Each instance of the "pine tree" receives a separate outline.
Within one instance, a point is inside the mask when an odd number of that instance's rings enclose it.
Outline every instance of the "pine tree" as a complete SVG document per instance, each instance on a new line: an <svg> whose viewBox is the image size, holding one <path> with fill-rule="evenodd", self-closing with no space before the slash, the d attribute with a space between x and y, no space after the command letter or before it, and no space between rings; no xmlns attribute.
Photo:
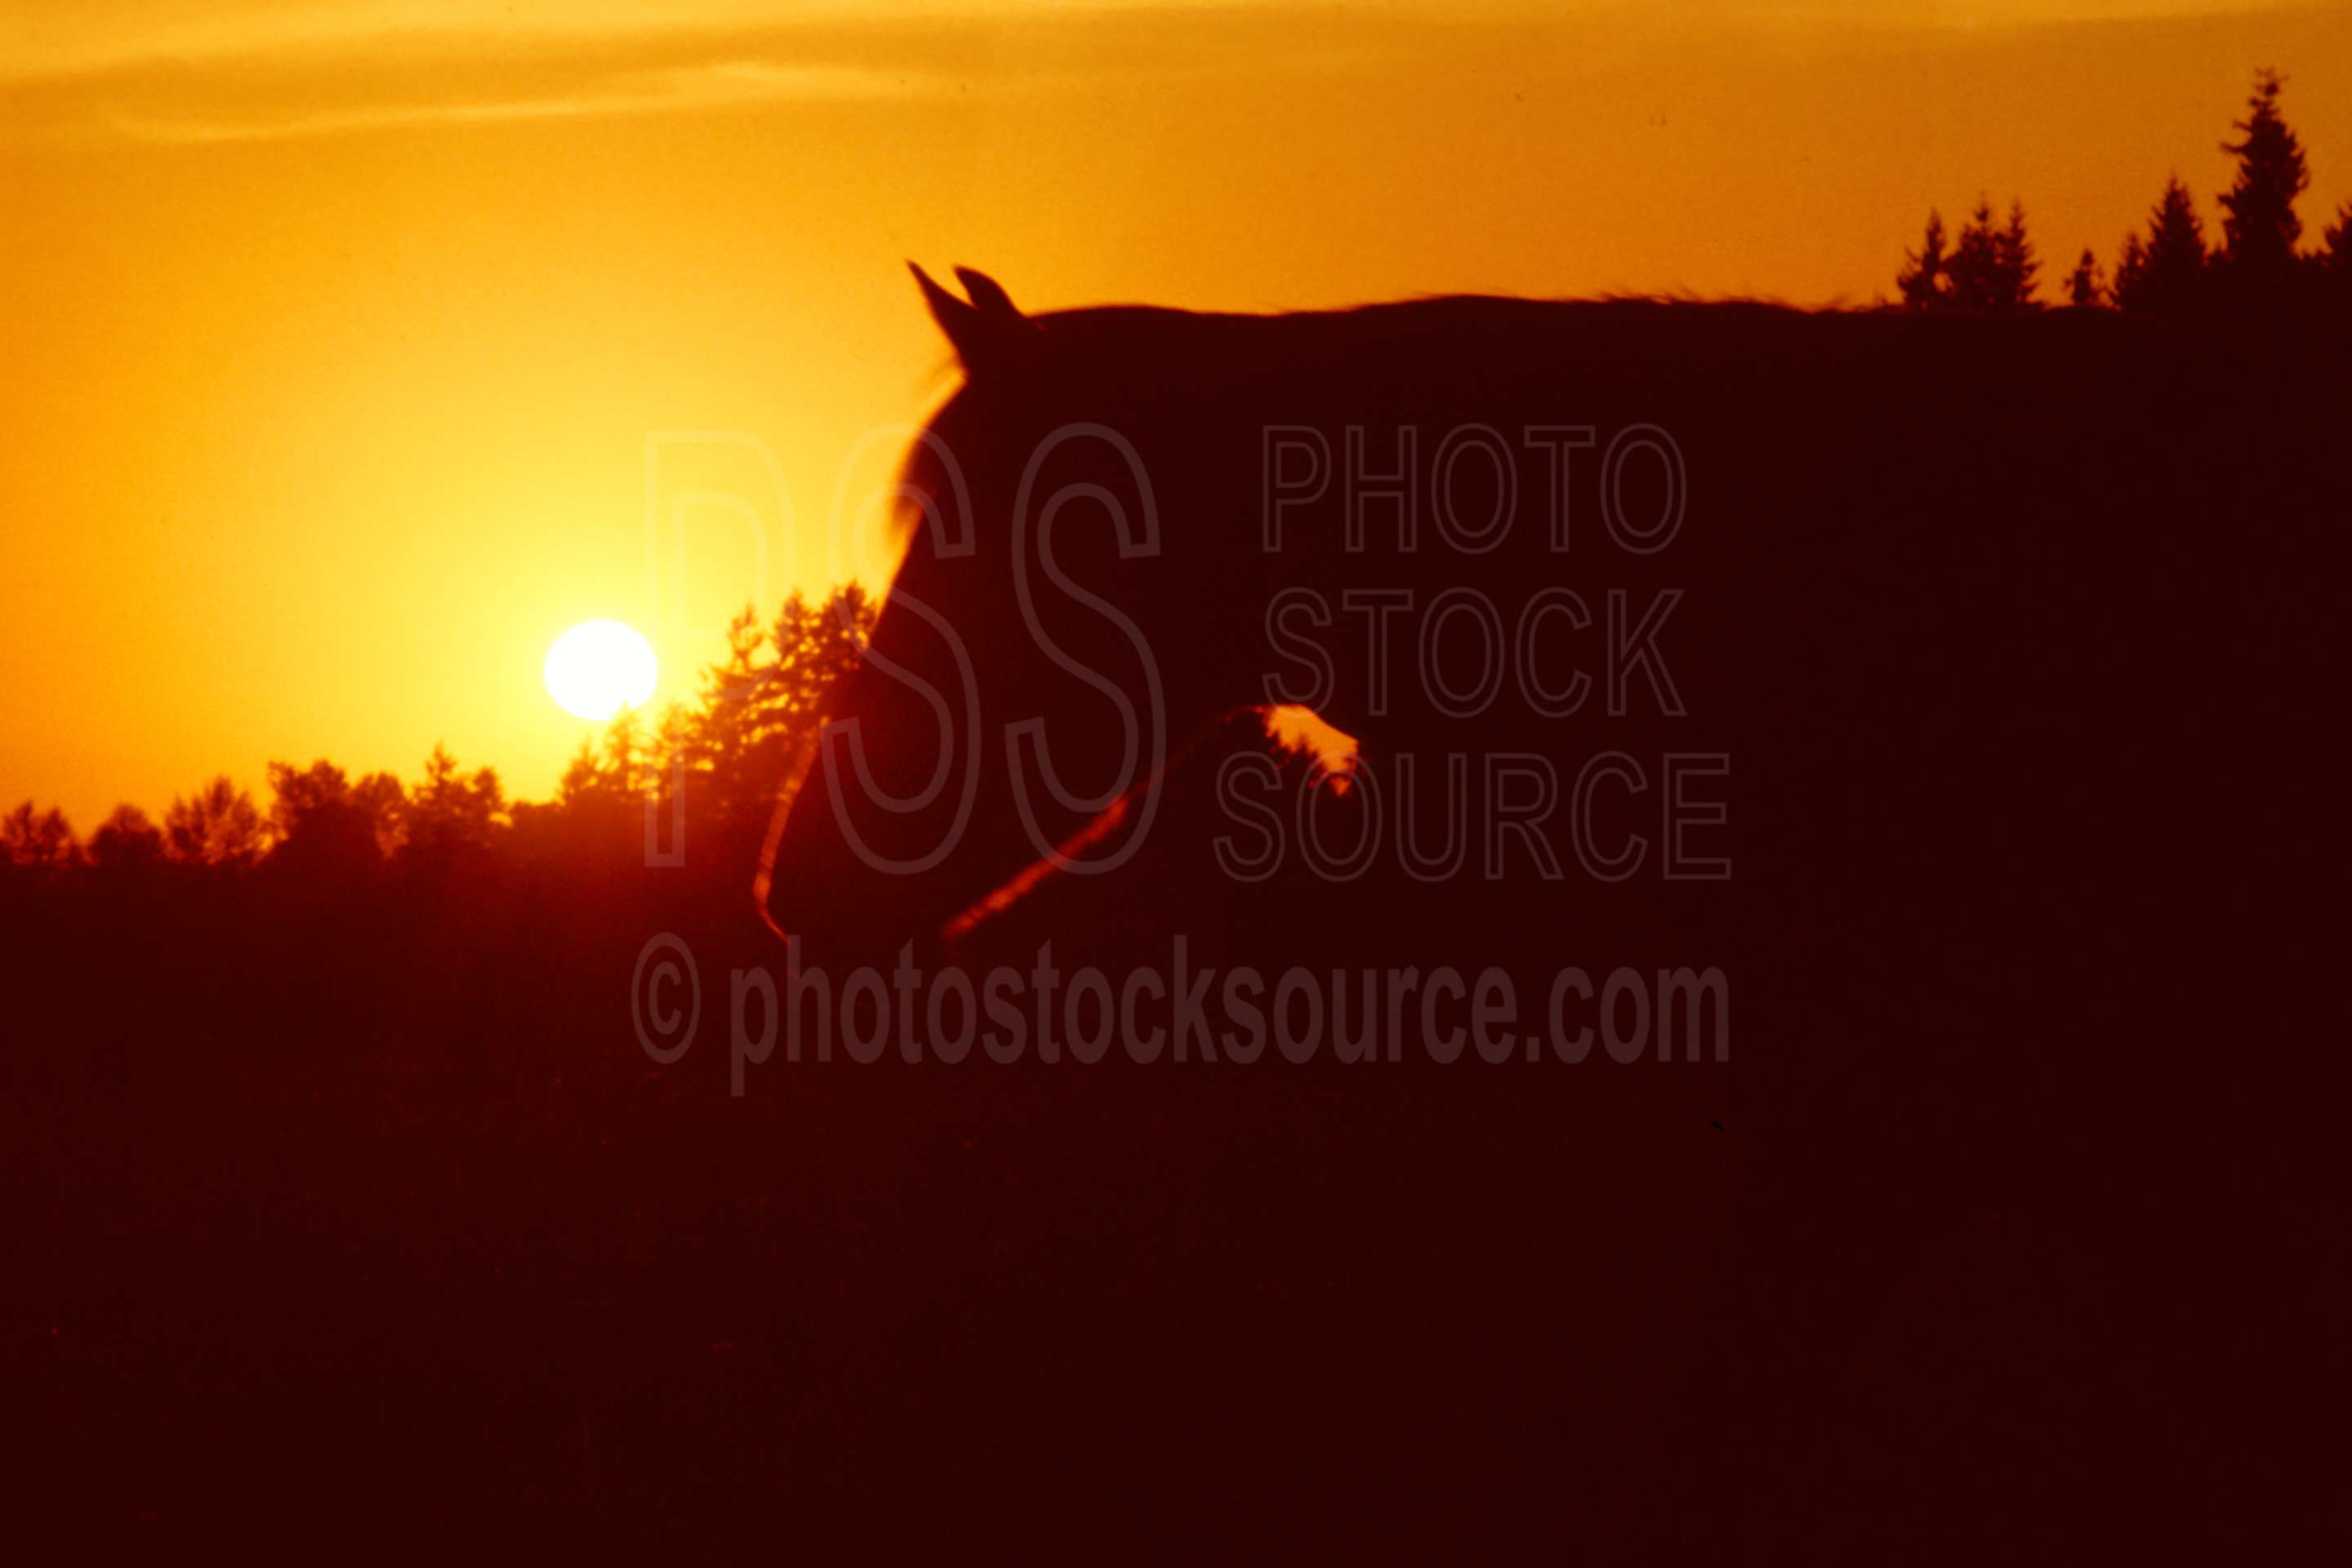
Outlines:
<svg viewBox="0 0 2352 1568"><path fill-rule="evenodd" d="M2352 201L2347 201L2338 211L2336 221L2325 231L2323 247L2315 258L2323 271L2352 283Z"/></svg>
<svg viewBox="0 0 2352 1568"><path fill-rule="evenodd" d="M835 590L819 608L808 608L796 595L778 629L776 679L778 689L775 715L794 745L822 724L833 687L860 662L876 612L860 584L853 583Z"/></svg>
<svg viewBox="0 0 2352 1568"><path fill-rule="evenodd" d="M164 831L167 853L174 860L188 865L235 869L252 865L261 855L267 840L265 819L250 796L222 774L190 796L175 798L165 817Z"/></svg>
<svg viewBox="0 0 2352 1568"><path fill-rule="evenodd" d="M467 777L445 745L437 744L426 761L424 780L408 795L404 810L407 849L431 857L444 857L461 850L477 851L493 847L506 811L503 788L495 770L485 766Z"/></svg>
<svg viewBox="0 0 2352 1568"><path fill-rule="evenodd" d="M274 797L269 814L271 831L281 841L292 835L308 817L341 804L348 797L350 784L342 770L321 759L307 770L299 770L289 763L271 762L266 769Z"/></svg>
<svg viewBox="0 0 2352 1568"><path fill-rule="evenodd" d="M1906 264L1895 280L1905 306L1920 310L1932 309L1943 301L1946 236L1939 212L1931 209L1920 250L1906 253Z"/></svg>
<svg viewBox="0 0 2352 1568"><path fill-rule="evenodd" d="M324 871L360 872L383 860L398 835L387 835L379 816L389 807L381 792L382 773L366 782L366 793L352 784L341 769L321 759L304 771L273 761L268 770L274 798L268 819L276 843L272 858ZM391 781L394 797L398 795L397 781Z"/></svg>
<svg viewBox="0 0 2352 1568"><path fill-rule="evenodd" d="M760 658L767 641L755 611L749 604L729 623L727 658L703 671L700 706L694 721L695 775L690 785L689 810L721 821L740 815L751 795L769 671ZM699 807L693 799L697 793L706 798Z"/></svg>
<svg viewBox="0 0 2352 1568"><path fill-rule="evenodd" d="M2201 225L2188 190L2175 175L2152 212L2146 241L2129 238L2116 271L2115 294L2118 308L2133 312L2176 312L2195 307L2204 296L2209 263Z"/></svg>
<svg viewBox="0 0 2352 1568"><path fill-rule="evenodd" d="M583 739L578 751L574 753L558 784L557 804L567 807L577 806L608 794L605 772L593 740Z"/></svg>
<svg viewBox="0 0 2352 1568"><path fill-rule="evenodd" d="M2126 234L2120 246L2111 292L2112 302L2119 309L2129 310L2145 290L2147 266L2146 244L2136 231Z"/></svg>
<svg viewBox="0 0 2352 1568"><path fill-rule="evenodd" d="M105 871L139 871L152 867L165 858L164 837L142 810L127 803L117 806L92 835L87 849L89 864Z"/></svg>
<svg viewBox="0 0 2352 1568"><path fill-rule="evenodd" d="M609 788L625 797L635 797L644 788L643 742L639 733L636 710L625 707L608 723L605 741L606 777Z"/></svg>
<svg viewBox="0 0 2352 1568"><path fill-rule="evenodd" d="M42 813L27 799L0 821L0 863L37 872L58 872L79 863L80 848L65 816L55 807Z"/></svg>
<svg viewBox="0 0 2352 1568"><path fill-rule="evenodd" d="M2070 306L2084 310L2099 308L2105 301L2105 291L2102 281L2100 266L2092 249L2086 247L2082 252L2076 267L2066 282Z"/></svg>
<svg viewBox="0 0 2352 1568"><path fill-rule="evenodd" d="M1995 238L1997 309L2014 310L2032 308L2036 302L2033 298L2040 267L2038 257L2028 237L2022 202L2013 199L2005 226Z"/></svg>
<svg viewBox="0 0 2352 1568"><path fill-rule="evenodd" d="M1980 311L2005 312L2035 308L2034 292L2040 262L2029 237L2022 205L2013 200L2005 225L1998 226L1989 199L1980 197L1944 265L1945 290L1942 298L1954 307Z"/></svg>
<svg viewBox="0 0 2352 1568"><path fill-rule="evenodd" d="M349 798L368 821L376 841L379 854L388 859L397 854L405 843L405 792L398 778L387 772L378 772L357 780L351 787Z"/></svg>
<svg viewBox="0 0 2352 1568"><path fill-rule="evenodd" d="M1953 306L1963 310L1988 310L2000 308L2004 292L2000 237L1994 226L1994 217L1989 200L1981 196L1958 237L1945 269L1948 300Z"/></svg>
<svg viewBox="0 0 2352 1568"><path fill-rule="evenodd" d="M694 722L692 713L682 702L672 700L665 705L655 733L653 767L657 771L650 789L666 804L691 773L694 756Z"/></svg>
<svg viewBox="0 0 2352 1568"><path fill-rule="evenodd" d="M730 624L727 658L704 671L700 705L688 724L689 815L702 819L741 826L764 822L775 790L796 752L822 723L827 694L835 682L859 661L877 611L862 588L852 583L816 605L797 591L785 600L773 622L761 629L749 605Z"/></svg>
<svg viewBox="0 0 2352 1568"><path fill-rule="evenodd" d="M2223 241L2216 260L2244 288L2275 288L2292 272L2303 227L2294 205L2310 183L2305 155L2296 136L2284 121L2277 105L2285 79L2273 70L2258 71L2246 118L2232 123L2241 139L2221 145L2239 161L2233 187L2219 198L2223 212Z"/></svg>
<svg viewBox="0 0 2352 1568"><path fill-rule="evenodd" d="M804 595L797 590L787 597L770 633L771 663L761 695L756 737L758 765L762 777L772 779L786 763L806 727L817 680L815 646L823 631L823 610L809 604Z"/></svg>

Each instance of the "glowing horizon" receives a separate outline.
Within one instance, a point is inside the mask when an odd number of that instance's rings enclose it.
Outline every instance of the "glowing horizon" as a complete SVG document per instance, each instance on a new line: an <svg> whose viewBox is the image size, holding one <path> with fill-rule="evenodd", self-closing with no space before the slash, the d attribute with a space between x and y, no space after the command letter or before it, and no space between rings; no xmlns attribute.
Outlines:
<svg viewBox="0 0 2352 1568"><path fill-rule="evenodd" d="M2226 137L2257 66L2277 65L2313 167L2307 240L2352 192L2352 12L2216 0L2188 12L2153 0L1692 6L1665 16L1595 4L1539 18L1531 8L1123 5L1096 16L1031 0L857 7L721 0L691 7L373 0L357 6L139 0L26 22L0 58L0 188L9 192L5 458L11 615L0 633L0 804L58 804L84 834L121 800L151 811L220 772L259 792L269 760L415 775L436 741L527 799L549 795L580 731L545 695L541 661L564 627L605 614L645 630L662 668L651 703L689 696L732 611L887 567L833 520L880 479L953 375L900 264L983 265L1029 310L1122 300L1276 310L1441 292L1760 294L1814 303L1883 296L1928 208L2022 198L2042 253L2045 295L2086 244L2105 261L2176 172L2213 225Z"/></svg>

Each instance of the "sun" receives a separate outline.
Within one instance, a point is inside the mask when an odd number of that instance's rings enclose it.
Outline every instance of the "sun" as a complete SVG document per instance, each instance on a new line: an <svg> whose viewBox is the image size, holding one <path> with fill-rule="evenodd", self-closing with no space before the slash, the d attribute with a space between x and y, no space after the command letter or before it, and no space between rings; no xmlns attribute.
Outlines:
<svg viewBox="0 0 2352 1568"><path fill-rule="evenodd" d="M631 627L613 620L593 620L572 626L556 638L547 653L543 672L547 689L560 706L578 717L601 722L609 720L624 708L642 705L652 694L659 672L655 652L646 638Z"/></svg>

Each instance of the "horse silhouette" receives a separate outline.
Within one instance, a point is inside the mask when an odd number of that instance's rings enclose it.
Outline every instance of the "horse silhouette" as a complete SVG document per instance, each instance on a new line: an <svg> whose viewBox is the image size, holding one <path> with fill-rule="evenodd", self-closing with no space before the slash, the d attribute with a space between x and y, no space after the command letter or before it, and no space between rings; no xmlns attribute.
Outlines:
<svg viewBox="0 0 2352 1568"><path fill-rule="evenodd" d="M1591 1392L1601 1363L1640 1365L1613 1412L1672 1410L1725 1509L1769 1511L1822 1467L1853 1466L1889 1520L1984 1458L2060 1441L2001 1416L2064 1373L2104 1397L2200 1310L2170 1274L2192 1188L2247 1162L2203 1088L2221 1041L2310 1029L2316 987L2250 983L2310 945L2295 865L2330 842L2313 824L2339 660L2329 627L2344 570L2336 443L2352 421L2338 340L2072 312L1992 318L1719 303L1455 298L1265 318L1120 306L1024 316L992 279L962 270L963 298L916 275L966 374L908 457L907 551L861 666L835 694L835 721L782 795L761 868L764 912L819 959L1073 943L1205 918L1229 960L1503 969L1536 999L1548 964L1641 973L1717 965L1732 980L1734 1058L1578 1071L1501 1068L1433 1088L1356 1152L1406 1255L1444 1261L1433 1283L1354 1282L1479 1341L1495 1376ZM1298 703L1359 743L1359 784L1335 809L1377 847L1361 868L1236 873L1268 835L1297 839L1309 817L1221 792L1244 712ZM1993 1297L2028 1312L2027 1346L1969 1337ZM1969 1416L1885 1397L1887 1388L1968 1388ZM2210 1160L2184 1164L2160 1127L2185 1127ZM1691 1300L1727 1315L1696 1331Z"/></svg>
<svg viewBox="0 0 2352 1568"><path fill-rule="evenodd" d="M1358 740L1376 780L1383 759L1412 759L1412 803L1432 816L1495 791L1445 788L1449 755L1549 763L1503 780L1504 841L1462 875L1418 879L1422 900L1456 898L1482 930L1567 914L1588 925L1739 919L1728 900L1802 898L1830 920L1891 902L1945 922L2026 917L2018 890L2113 854L2129 858L2233 771L2218 739L2258 729L2307 617L2282 612L2336 549L2324 440L2346 403L2322 356L2086 312L1995 320L1720 304L1445 299L1324 313L1249 318L1120 306L1024 317L992 279L963 270L969 301L917 275L967 374L908 459L909 542L862 667L835 695L836 723L784 795L765 858L764 902L778 928L849 950L936 937L1051 869L1118 880L1126 844L1150 833L1156 780L1195 737L1233 710L1293 700ZM1712 849L1662 845L1667 756L1725 758L1698 787L1729 798ZM1575 783L1603 752L1637 765ZM2161 734L2204 737L2154 763Z"/></svg>

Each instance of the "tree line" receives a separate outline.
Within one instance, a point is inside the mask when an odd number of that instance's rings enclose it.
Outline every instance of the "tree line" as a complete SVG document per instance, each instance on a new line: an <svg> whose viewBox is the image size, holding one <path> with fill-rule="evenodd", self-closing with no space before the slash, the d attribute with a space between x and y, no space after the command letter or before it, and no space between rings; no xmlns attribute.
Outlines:
<svg viewBox="0 0 2352 1568"><path fill-rule="evenodd" d="M2212 244L2192 195L2177 175L2168 178L2142 230L2126 234L2110 274L2087 246L2063 281L2065 303L2077 310L2112 310L2133 314L2178 315L2208 310L2294 310L2326 304L2352 309L2352 201L2344 202L2315 248L2304 249L2305 230L2295 205L2310 185L2305 153L2280 108L2286 79L2273 69L2259 70L2242 119L2231 122L2237 137L2221 145L2238 161L2232 185L2219 195L2221 238ZM2042 308L2036 290L2042 266L2031 241L2021 204L2013 200L2004 219L1996 219L1990 202L1981 196L1958 235L1949 236L1939 213L1931 209L1920 247L1907 252L1895 281L1901 305L1914 310L2009 312Z"/></svg>
<svg viewBox="0 0 2352 1568"><path fill-rule="evenodd" d="M878 606L854 583L814 600L795 592L768 622L748 605L730 624L725 658L703 670L694 702L671 702L655 718L626 709L581 745L550 802L510 801L495 767L468 768L437 744L413 784L383 771L355 777L328 760L268 764L268 805L223 774L174 799L159 824L135 805L120 805L84 839L60 810L26 800L0 819L0 874L23 882L89 875L237 875L268 864L335 874L384 868L425 868L513 854L543 859L631 850L640 844L647 801L657 806L667 843L675 807L689 837L724 847L761 830L787 758L823 722L826 692L857 660Z"/></svg>

